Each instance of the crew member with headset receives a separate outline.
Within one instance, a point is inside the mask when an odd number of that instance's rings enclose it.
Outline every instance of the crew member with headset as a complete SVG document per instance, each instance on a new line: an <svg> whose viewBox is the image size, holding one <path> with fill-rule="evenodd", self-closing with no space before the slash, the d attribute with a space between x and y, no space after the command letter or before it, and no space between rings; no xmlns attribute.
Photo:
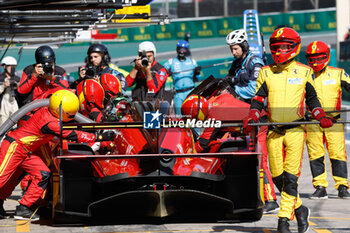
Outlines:
<svg viewBox="0 0 350 233"><path fill-rule="evenodd" d="M127 86L126 80L123 74L115 69L114 69L109 66L111 59L108 50L106 46L102 44L92 44L89 48L87 52L87 56L85 60L87 65L79 68L79 79L72 83L70 87L74 90L78 84L83 80L87 78L93 78L99 80L102 75L106 73L111 74L118 78L121 84L122 90L125 94Z"/></svg>

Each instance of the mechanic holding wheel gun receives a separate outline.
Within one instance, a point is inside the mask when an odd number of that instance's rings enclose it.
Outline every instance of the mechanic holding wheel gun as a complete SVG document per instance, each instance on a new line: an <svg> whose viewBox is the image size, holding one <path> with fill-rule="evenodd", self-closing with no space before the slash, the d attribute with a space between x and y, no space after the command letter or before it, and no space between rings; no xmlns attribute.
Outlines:
<svg viewBox="0 0 350 233"><path fill-rule="evenodd" d="M267 145L270 168L274 183L281 193L281 199L277 232L282 233L290 233L289 222L296 216L298 227L298 232L302 233L307 231L309 227L308 219L310 214L310 209L303 205L298 192L298 179L300 174L305 138L304 126L297 123L298 121L303 120L304 114L304 101L311 111L314 118L319 121L322 128L328 128L334 125L331 118L327 117L317 97L313 79L314 75L311 68L293 60L300 53L301 42L299 34L293 28L283 27L275 30L270 38L270 48L274 63L261 69L258 76L255 96L252 100L249 117L244 120L244 128L245 132L250 132L254 127L247 124L257 122L264 107L264 102L267 97L268 113L268 122L296 122L296 125L281 126L276 129L269 130L267 137Z"/></svg>
<svg viewBox="0 0 350 233"><path fill-rule="evenodd" d="M60 136L60 123L59 119L60 111L60 106L62 103L62 121L67 122L73 120L79 108L79 101L77 96L69 90L59 90L50 97L49 106L38 109L29 120L19 128L6 134L0 148L0 218L7 218L8 216L3 207L4 200L9 197L16 186L23 170L29 173L33 179L26 192L19 202L20 205L16 207L15 219L30 219L35 220L40 218L34 212L36 203L41 197L45 196L45 191L49 181L50 173L49 169L39 156L34 153L40 146L54 140L54 138ZM114 139L115 135L113 131L95 134L76 130L63 130L62 133L63 138L80 143L92 143L102 141L109 141Z"/></svg>

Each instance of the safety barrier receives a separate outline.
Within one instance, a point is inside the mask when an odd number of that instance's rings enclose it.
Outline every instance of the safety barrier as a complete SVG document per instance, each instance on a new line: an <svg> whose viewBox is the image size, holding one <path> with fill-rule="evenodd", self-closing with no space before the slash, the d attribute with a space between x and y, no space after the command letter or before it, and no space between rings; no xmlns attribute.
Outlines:
<svg viewBox="0 0 350 233"><path fill-rule="evenodd" d="M191 32L191 38L223 37L233 30L243 28L243 16L236 16L234 17L227 17L199 19L196 18L176 20L167 25L152 25L147 27L143 27L116 29L110 29L104 33L117 33L119 39L123 39L127 42L136 42L148 40L176 40L184 38L185 32ZM287 25L292 27L299 32L309 32L332 31L336 31L336 13L334 8L328 8L322 11L307 11L295 13L285 13L267 14L259 15L260 28L262 33L267 34L271 34L278 26Z"/></svg>

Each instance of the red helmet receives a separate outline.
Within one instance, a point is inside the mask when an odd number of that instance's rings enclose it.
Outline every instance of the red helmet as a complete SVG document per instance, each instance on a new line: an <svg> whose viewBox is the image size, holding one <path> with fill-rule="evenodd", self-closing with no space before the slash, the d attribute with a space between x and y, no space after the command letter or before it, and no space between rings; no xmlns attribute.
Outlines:
<svg viewBox="0 0 350 233"><path fill-rule="evenodd" d="M80 106L81 111L90 111L93 106L95 106L100 109L104 108L104 107L103 103L105 94L102 86L96 81L92 79L88 79L79 83L77 87L77 93L79 98Z"/></svg>
<svg viewBox="0 0 350 233"><path fill-rule="evenodd" d="M100 82L105 91L105 94L108 94L109 99L110 98L117 95L117 94L122 92L122 89L120 81L117 77L111 74L105 73L104 75L103 73L100 79Z"/></svg>
<svg viewBox="0 0 350 233"><path fill-rule="evenodd" d="M327 66L329 62L330 58L330 50L327 44L321 41L314 41L309 44L306 50L306 57L310 66L311 66L314 71L315 72L319 72Z"/></svg>
<svg viewBox="0 0 350 233"><path fill-rule="evenodd" d="M204 97L197 95L194 94L187 97L184 101L182 105L181 110L182 115L186 116L186 115L199 120L204 120L208 112L209 102Z"/></svg>
<svg viewBox="0 0 350 233"><path fill-rule="evenodd" d="M275 30L270 38L270 48L274 62L279 64L284 63L292 59L299 54L301 46L301 42L299 34L293 29L287 27L283 27Z"/></svg>

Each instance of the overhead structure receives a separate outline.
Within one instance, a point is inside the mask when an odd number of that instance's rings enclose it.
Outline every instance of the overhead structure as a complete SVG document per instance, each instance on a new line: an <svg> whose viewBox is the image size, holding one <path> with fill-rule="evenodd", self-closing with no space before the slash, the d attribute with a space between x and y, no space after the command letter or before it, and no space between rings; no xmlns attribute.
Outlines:
<svg viewBox="0 0 350 233"><path fill-rule="evenodd" d="M118 28L144 26L152 24L168 24L170 19L165 15L152 16L149 14L140 14L136 13L130 14L117 15L115 11L127 7L144 6L152 2L152 0L73 0L69 1L65 0L4 0L0 2L0 44L39 44L50 43L57 44L73 42L76 38L77 33L85 30ZM139 22L131 22L123 23L119 19L139 19Z"/></svg>

